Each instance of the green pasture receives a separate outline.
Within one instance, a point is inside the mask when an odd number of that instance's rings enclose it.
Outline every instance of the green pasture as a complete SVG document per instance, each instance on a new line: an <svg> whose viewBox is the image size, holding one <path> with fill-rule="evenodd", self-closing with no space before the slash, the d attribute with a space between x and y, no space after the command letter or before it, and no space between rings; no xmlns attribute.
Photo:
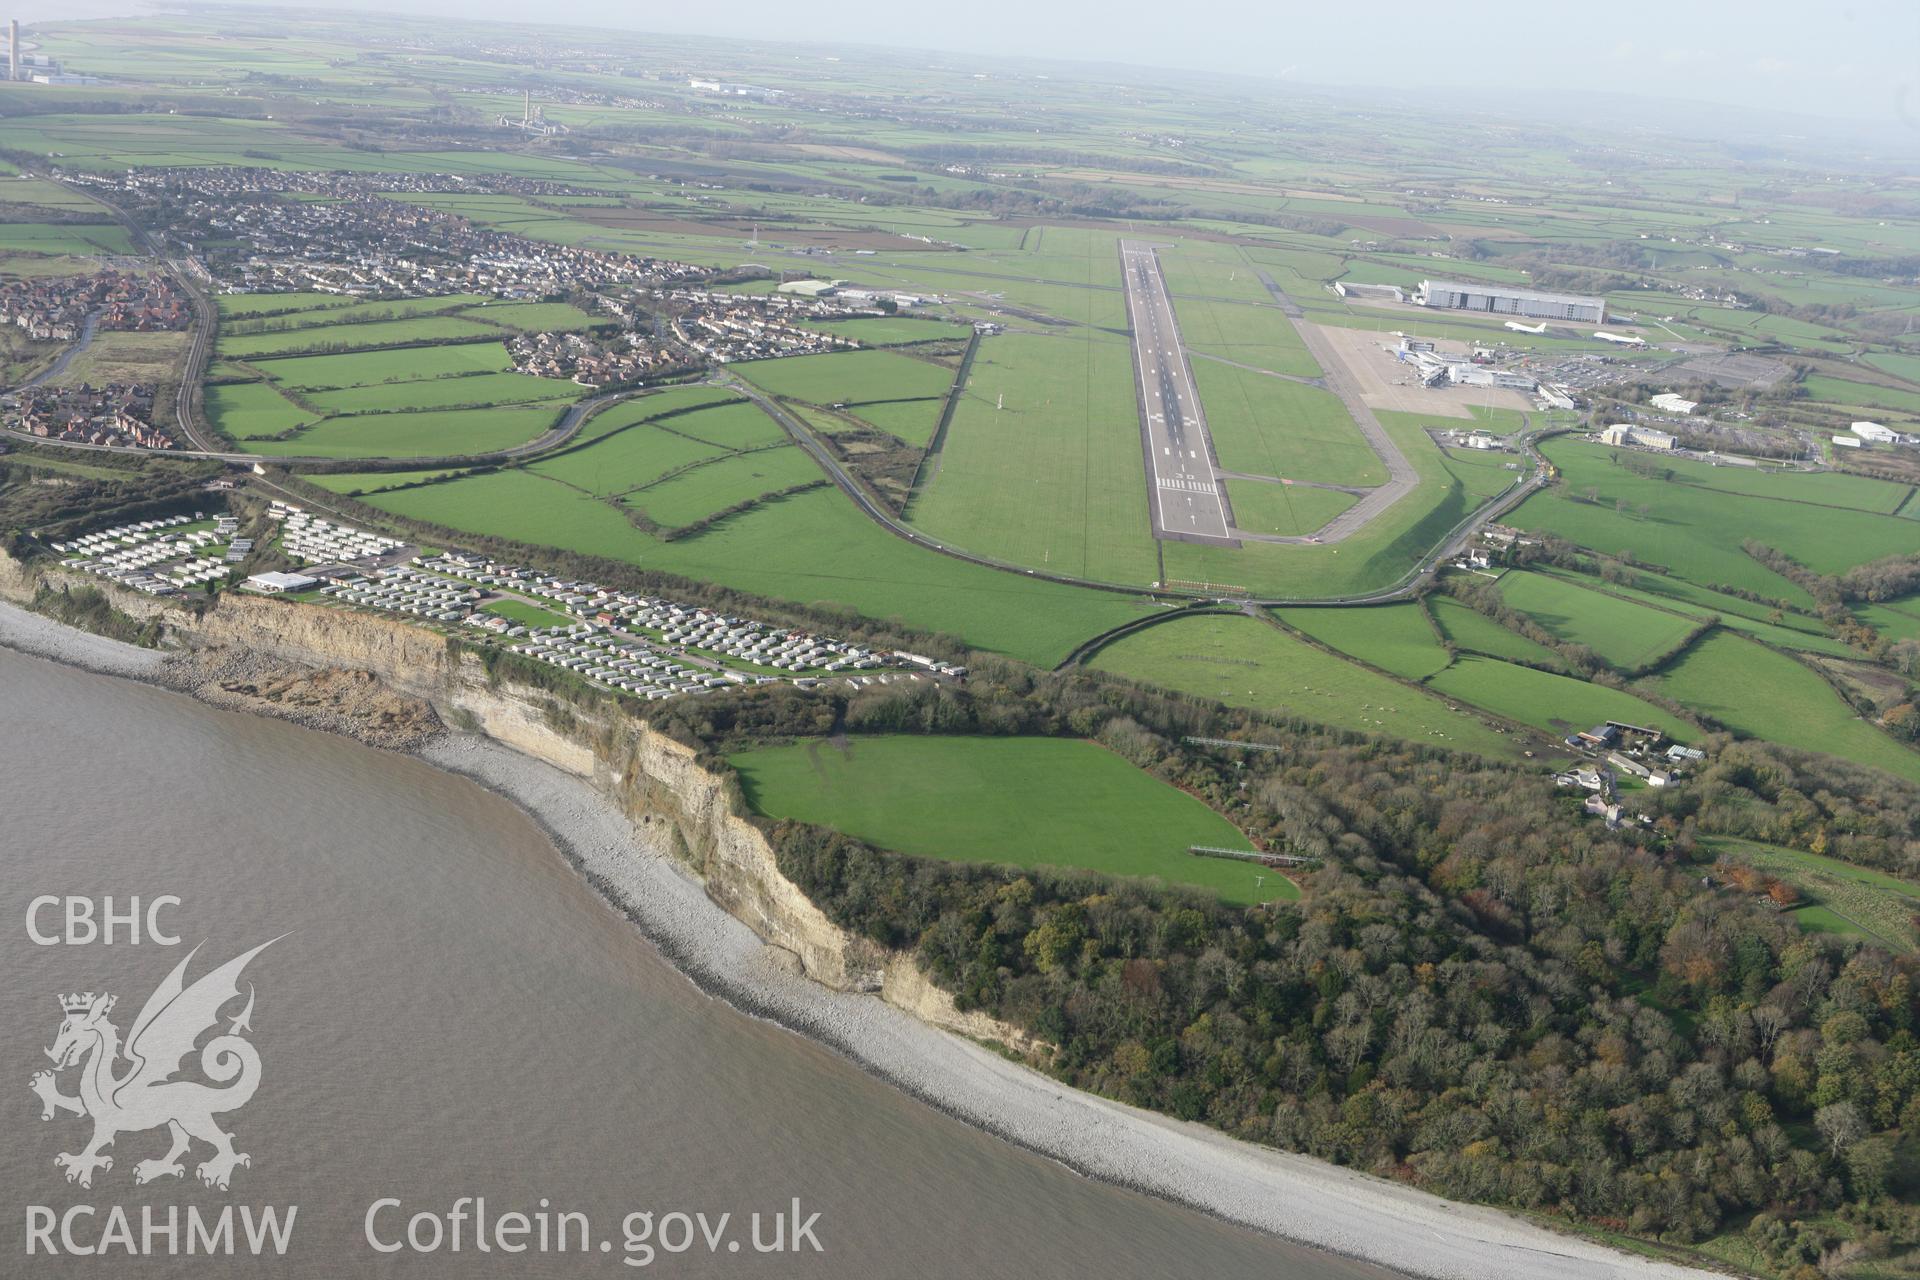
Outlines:
<svg viewBox="0 0 1920 1280"><path fill-rule="evenodd" d="M1803 893L1803 904L1787 914L1789 918L1816 932L1838 932L1852 935L1899 953L1920 950L1920 931L1914 923L1920 916L1920 885L1876 870L1800 850L1733 838L1713 838L1706 842L1710 850L1733 861L1746 863L1791 883Z"/></svg>
<svg viewBox="0 0 1920 1280"><path fill-rule="evenodd" d="M1426 603L1439 627L1451 644L1458 650L1562 671L1566 665L1553 650L1506 628L1464 604L1447 596L1433 595Z"/></svg>
<svg viewBox="0 0 1920 1280"><path fill-rule="evenodd" d="M1146 584L1157 578L1128 344L1115 338L1084 332L1062 337L1010 334L985 342L973 366L971 384L956 408L931 480L915 498L908 513L914 525L950 544L1010 562L1103 581Z"/></svg>
<svg viewBox="0 0 1920 1280"><path fill-rule="evenodd" d="M1194 380L1206 414L1209 433L1222 466L1228 470L1257 475L1356 486L1378 486L1387 480L1385 465L1364 438L1341 401L1329 391L1203 360L1193 363Z"/></svg>
<svg viewBox="0 0 1920 1280"><path fill-rule="evenodd" d="M1450 667L1427 680L1429 687L1451 698L1471 703L1508 718L1562 736L1608 720L1660 727L1670 736L1685 742L1698 734L1671 713L1628 693L1574 677L1542 671L1493 658L1462 654Z"/></svg>
<svg viewBox="0 0 1920 1280"><path fill-rule="evenodd" d="M1200 802L1088 741L1037 738L858 736L742 751L730 757L749 803L762 814L830 827L888 850L930 858L1022 866L1082 867L1112 875L1150 877L1209 890L1234 903L1299 897L1297 888L1284 877L1262 867L1189 855L1190 844L1250 850L1253 846L1229 821Z"/></svg>
<svg viewBox="0 0 1920 1280"><path fill-rule="evenodd" d="M1523 613L1560 640L1588 648L1616 670L1633 671L1649 666L1676 649L1700 624L1698 620L1589 590L1565 578L1521 571L1505 574L1500 581L1501 596L1509 606Z"/></svg>
<svg viewBox="0 0 1920 1280"><path fill-rule="evenodd" d="M1496 755L1516 755L1520 748L1514 736L1490 725L1469 710L1455 710L1429 692L1346 661L1261 620L1240 615L1207 615L1172 620L1120 638L1095 654L1089 665L1121 676L1269 714L1289 716L1352 731L1398 738L1424 745Z"/></svg>
<svg viewBox="0 0 1920 1280"><path fill-rule="evenodd" d="M1328 646L1405 679L1422 680L1447 667L1450 657L1418 603L1402 603L1380 606L1276 609L1275 614L1286 624Z"/></svg>
<svg viewBox="0 0 1920 1280"><path fill-rule="evenodd" d="M454 529L565 549L717 583L762 596L825 608L842 608L881 621L897 618L912 626L948 633L979 647L1051 667L1084 638L1144 614L1150 606L1140 598L1063 586L961 562L909 544L877 528L834 491L818 490L768 503L692 537L668 543L639 531L613 503L559 479L522 468L466 477L418 489L369 496L368 502L394 513Z"/></svg>
<svg viewBox="0 0 1920 1280"><path fill-rule="evenodd" d="M1738 734L1838 756L1911 780L1920 783L1920 754L1905 747L1863 719L1816 672L1795 659L1738 636L1718 632L1693 647L1656 679L1657 686L1666 696L1715 719Z"/></svg>

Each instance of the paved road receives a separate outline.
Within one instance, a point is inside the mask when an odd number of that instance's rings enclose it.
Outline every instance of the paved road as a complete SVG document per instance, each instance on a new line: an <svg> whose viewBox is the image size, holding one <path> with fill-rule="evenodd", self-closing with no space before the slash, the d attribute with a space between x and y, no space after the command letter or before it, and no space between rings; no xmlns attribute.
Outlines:
<svg viewBox="0 0 1920 1280"><path fill-rule="evenodd" d="M99 315L98 311L87 314L81 333L75 342L63 350L49 366L22 382L17 389L25 389L38 386L64 373L74 358L90 347L95 337Z"/></svg>
<svg viewBox="0 0 1920 1280"><path fill-rule="evenodd" d="M1173 306L1152 245L1122 240L1120 248L1132 332L1152 526L1156 537L1237 546L1224 488L1216 474L1214 454L1203 411L1179 337Z"/></svg>
<svg viewBox="0 0 1920 1280"><path fill-rule="evenodd" d="M1333 392L1344 404L1357 427L1388 470L1387 483L1362 492L1360 500L1310 536L1241 535L1254 540L1278 543L1337 543L1353 535L1417 487L1420 475L1382 426L1347 371L1342 357L1314 324L1305 321L1303 310L1289 297L1268 272L1260 271L1257 276L1291 323L1324 374L1315 384Z"/></svg>
<svg viewBox="0 0 1920 1280"><path fill-rule="evenodd" d="M166 258L145 227L117 204L88 189L83 194L109 211L129 233L132 242L144 250L145 256L161 267L188 296L193 313L187 353L179 369L175 395L175 410L181 439L196 452L211 453L214 444L198 429L193 410L210 351L216 312L213 302L182 264Z"/></svg>

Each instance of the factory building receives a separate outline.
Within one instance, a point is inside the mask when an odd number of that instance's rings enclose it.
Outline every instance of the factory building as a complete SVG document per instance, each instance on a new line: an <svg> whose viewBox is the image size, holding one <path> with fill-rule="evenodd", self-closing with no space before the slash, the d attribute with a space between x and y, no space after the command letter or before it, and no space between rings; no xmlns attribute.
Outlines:
<svg viewBox="0 0 1920 1280"><path fill-rule="evenodd" d="M1650 449L1673 450L1676 444L1676 437L1669 433L1649 428L1622 424L1606 426L1601 435L1602 443L1613 446L1636 445Z"/></svg>
<svg viewBox="0 0 1920 1280"><path fill-rule="evenodd" d="M1694 409L1698 407L1698 402L1686 399L1676 393L1662 393L1652 397L1650 402L1653 407L1662 411L1682 416L1690 415Z"/></svg>
<svg viewBox="0 0 1920 1280"><path fill-rule="evenodd" d="M1430 308L1468 311L1587 323L1603 323L1605 319L1605 302L1603 298L1545 293L1499 285L1471 284L1443 281L1422 281L1415 296L1416 303Z"/></svg>

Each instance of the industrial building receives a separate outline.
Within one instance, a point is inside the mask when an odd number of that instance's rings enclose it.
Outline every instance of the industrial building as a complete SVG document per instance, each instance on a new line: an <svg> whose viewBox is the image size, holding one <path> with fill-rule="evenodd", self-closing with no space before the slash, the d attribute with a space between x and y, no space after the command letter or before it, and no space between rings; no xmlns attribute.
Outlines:
<svg viewBox="0 0 1920 1280"><path fill-rule="evenodd" d="M62 71L60 63L49 55L22 52L18 19L8 21L8 46L5 78L10 81L27 82L51 85L88 85L101 83L97 77Z"/></svg>
<svg viewBox="0 0 1920 1280"><path fill-rule="evenodd" d="M1539 292L1498 285L1474 284L1430 280L1421 282L1415 297L1416 303L1430 308L1469 311L1588 323L1605 323L1605 301L1601 298Z"/></svg>
<svg viewBox="0 0 1920 1280"><path fill-rule="evenodd" d="M1663 393L1652 397L1650 403L1654 408L1680 416L1690 415L1694 409L1698 407L1698 402L1685 399L1676 393Z"/></svg>
<svg viewBox="0 0 1920 1280"><path fill-rule="evenodd" d="M248 577L243 585L247 588L262 594L274 595L305 590L318 584L318 580L304 574L277 572L265 572Z"/></svg>
<svg viewBox="0 0 1920 1280"><path fill-rule="evenodd" d="M1432 341L1403 336L1395 352L1396 360L1413 366L1422 385L1432 387L1447 384L1493 387L1533 393L1538 381L1529 374L1492 367L1465 355L1456 355L1439 352Z"/></svg>
<svg viewBox="0 0 1920 1280"><path fill-rule="evenodd" d="M1601 434L1602 443L1612 446L1637 445L1651 449L1671 450L1675 447L1676 439L1672 434L1654 429L1623 424L1618 424L1605 427Z"/></svg>

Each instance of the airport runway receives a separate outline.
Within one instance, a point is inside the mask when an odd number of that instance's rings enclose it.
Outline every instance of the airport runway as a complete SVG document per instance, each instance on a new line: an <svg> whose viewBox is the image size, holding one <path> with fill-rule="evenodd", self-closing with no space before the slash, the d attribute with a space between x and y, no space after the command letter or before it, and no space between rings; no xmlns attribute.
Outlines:
<svg viewBox="0 0 1920 1280"><path fill-rule="evenodd" d="M1216 474L1215 459L1204 416L1185 353L1181 347L1174 312L1153 247L1142 242L1122 240L1120 249L1133 341L1152 524L1155 536L1238 547L1223 483Z"/></svg>

